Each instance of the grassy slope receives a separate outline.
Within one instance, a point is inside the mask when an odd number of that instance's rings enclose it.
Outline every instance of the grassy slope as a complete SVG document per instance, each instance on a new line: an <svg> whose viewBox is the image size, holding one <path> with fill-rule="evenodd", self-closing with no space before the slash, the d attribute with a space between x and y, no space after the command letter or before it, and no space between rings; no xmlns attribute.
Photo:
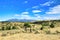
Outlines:
<svg viewBox="0 0 60 40"><path fill-rule="evenodd" d="M40 34L34 34L34 33L18 33L19 34L9 35L9 36L5 36L5 37L0 36L0 40L60 40L60 35L58 34L58 35L52 35L50 34L48 35L48 34L44 34L44 32L42 34L40 33ZM56 24L55 24L55 28L49 28L50 31L51 31L52 34L54 32L55 34L56 30L58 30L60 32L60 22L56 22ZM39 28L39 26L41 27L41 25L38 25L36 24L36 27ZM13 31L11 30L13 33L15 30L13 30ZM20 23L16 23L16 24L20 24ZM6 31L2 32L5 33ZM11 23L14 24L14 23ZM1 34L1 32L0 33ZM38 26L38 27L37 26Z"/></svg>

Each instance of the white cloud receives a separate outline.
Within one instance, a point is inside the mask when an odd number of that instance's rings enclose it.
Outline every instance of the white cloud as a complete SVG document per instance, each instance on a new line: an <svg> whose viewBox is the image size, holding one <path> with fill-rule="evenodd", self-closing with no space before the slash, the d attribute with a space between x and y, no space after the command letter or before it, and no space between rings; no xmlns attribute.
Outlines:
<svg viewBox="0 0 60 40"><path fill-rule="evenodd" d="M14 16L21 16L19 14L15 14Z"/></svg>
<svg viewBox="0 0 60 40"><path fill-rule="evenodd" d="M24 1L24 3L28 3L28 1Z"/></svg>
<svg viewBox="0 0 60 40"><path fill-rule="evenodd" d="M31 8L38 8L40 6L34 6Z"/></svg>
<svg viewBox="0 0 60 40"><path fill-rule="evenodd" d="M27 14L15 14L14 17L20 19L31 19L31 17Z"/></svg>
<svg viewBox="0 0 60 40"><path fill-rule="evenodd" d="M39 16L39 14L34 14L35 16Z"/></svg>
<svg viewBox="0 0 60 40"><path fill-rule="evenodd" d="M55 16L57 17L53 16L55 17L44 17L45 20L56 20L60 19L60 16Z"/></svg>
<svg viewBox="0 0 60 40"><path fill-rule="evenodd" d="M25 15L29 14L29 12L22 12L21 14Z"/></svg>
<svg viewBox="0 0 60 40"><path fill-rule="evenodd" d="M28 15L30 13L28 12L23 12L20 14L16 14L13 16L18 16L18 17L22 15Z"/></svg>
<svg viewBox="0 0 60 40"><path fill-rule="evenodd" d="M30 19L32 18L28 15L22 15L21 14L20 19Z"/></svg>
<svg viewBox="0 0 60 40"><path fill-rule="evenodd" d="M34 17L40 18L42 17L38 14L33 14L36 16Z"/></svg>
<svg viewBox="0 0 60 40"><path fill-rule="evenodd" d="M40 15L36 14L33 14L36 16L31 16L30 17L29 12L22 12L21 14L17 14L13 15L16 17L14 18L22 19L26 19L30 20L28 19L33 20L40 20L41 16L40 18Z"/></svg>
<svg viewBox="0 0 60 40"><path fill-rule="evenodd" d="M60 14L60 5L58 5L52 8L50 8L48 12L45 13L48 14Z"/></svg>
<svg viewBox="0 0 60 40"><path fill-rule="evenodd" d="M32 10L33 13L37 13L41 12L41 10Z"/></svg>
<svg viewBox="0 0 60 40"><path fill-rule="evenodd" d="M27 19L36 20L40 20L41 17L37 15L38 16L34 16L26 15L22 15L21 14L20 19Z"/></svg>
<svg viewBox="0 0 60 40"><path fill-rule="evenodd" d="M53 1L49 1L47 2L46 2L42 4L39 5L43 6L49 6L53 3L55 2Z"/></svg>
<svg viewBox="0 0 60 40"><path fill-rule="evenodd" d="M41 20L41 16L38 14L34 14L34 15L37 20Z"/></svg>

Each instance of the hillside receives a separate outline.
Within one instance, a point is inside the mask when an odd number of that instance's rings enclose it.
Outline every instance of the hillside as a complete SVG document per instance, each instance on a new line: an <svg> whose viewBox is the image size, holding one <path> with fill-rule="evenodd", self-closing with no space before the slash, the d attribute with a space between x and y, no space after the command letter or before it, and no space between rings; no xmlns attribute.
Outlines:
<svg viewBox="0 0 60 40"><path fill-rule="evenodd" d="M54 20L50 21L42 21L30 22L32 23L28 22L10 22L4 21L6 22L0 22L0 40L60 40L60 20ZM54 27L49 26L51 25L52 23ZM25 31L25 27L26 25L27 29ZM28 23L27 24L27 25L24 24ZM24 25L25 25L25 26L24 27ZM30 25L30 26L29 27L29 25ZM27 26L28 26L28 27L27 28Z"/></svg>

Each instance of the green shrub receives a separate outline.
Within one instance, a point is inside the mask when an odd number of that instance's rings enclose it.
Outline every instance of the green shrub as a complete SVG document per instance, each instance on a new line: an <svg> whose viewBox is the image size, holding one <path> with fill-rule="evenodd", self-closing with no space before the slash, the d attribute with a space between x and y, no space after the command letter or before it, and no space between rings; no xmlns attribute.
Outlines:
<svg viewBox="0 0 60 40"><path fill-rule="evenodd" d="M49 25L48 21L47 23L42 23L43 26L49 26Z"/></svg>
<svg viewBox="0 0 60 40"><path fill-rule="evenodd" d="M25 23L24 26L26 27L30 27L29 23Z"/></svg>
<svg viewBox="0 0 60 40"><path fill-rule="evenodd" d="M9 26L5 28L7 29L5 30L11 30L11 27Z"/></svg>
<svg viewBox="0 0 60 40"><path fill-rule="evenodd" d="M1 30L5 30L5 27L2 27Z"/></svg>
<svg viewBox="0 0 60 40"><path fill-rule="evenodd" d="M41 27L40 30L43 30L43 27Z"/></svg>
<svg viewBox="0 0 60 40"><path fill-rule="evenodd" d="M40 30L43 30L44 26L43 24L42 27L41 26Z"/></svg>
<svg viewBox="0 0 60 40"><path fill-rule="evenodd" d="M30 27L30 32L32 32L31 27L32 26L28 23L24 23L24 27L26 32L28 27L29 29Z"/></svg>
<svg viewBox="0 0 60 40"><path fill-rule="evenodd" d="M50 27L53 28L55 27L53 23L51 23Z"/></svg>
<svg viewBox="0 0 60 40"><path fill-rule="evenodd" d="M13 26L12 29L17 29L17 27Z"/></svg>

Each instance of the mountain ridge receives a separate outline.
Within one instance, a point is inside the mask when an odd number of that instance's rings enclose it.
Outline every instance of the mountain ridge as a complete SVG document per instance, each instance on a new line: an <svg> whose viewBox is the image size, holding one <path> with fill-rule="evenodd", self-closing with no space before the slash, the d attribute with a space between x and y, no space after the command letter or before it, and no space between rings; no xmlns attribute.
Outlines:
<svg viewBox="0 0 60 40"><path fill-rule="evenodd" d="M11 22L32 22L36 21L36 20L24 19L10 19L6 21Z"/></svg>

